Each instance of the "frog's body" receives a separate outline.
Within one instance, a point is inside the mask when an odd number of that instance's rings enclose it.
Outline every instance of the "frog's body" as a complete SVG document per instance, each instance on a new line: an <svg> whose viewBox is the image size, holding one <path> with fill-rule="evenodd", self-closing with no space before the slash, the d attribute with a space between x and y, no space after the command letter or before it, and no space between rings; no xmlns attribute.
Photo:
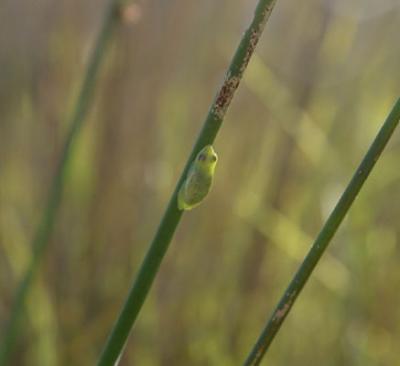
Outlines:
<svg viewBox="0 0 400 366"><path fill-rule="evenodd" d="M187 176L180 189L178 195L178 208L181 210L190 210L201 203L208 193L211 187L213 179L215 168L217 161L217 155L211 145L208 145L199 152L190 169Z"/></svg>

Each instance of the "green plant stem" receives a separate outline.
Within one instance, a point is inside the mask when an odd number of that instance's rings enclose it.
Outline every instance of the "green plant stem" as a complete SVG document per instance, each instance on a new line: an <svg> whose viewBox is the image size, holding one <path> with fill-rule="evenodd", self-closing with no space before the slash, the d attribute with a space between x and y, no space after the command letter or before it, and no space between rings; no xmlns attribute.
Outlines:
<svg viewBox="0 0 400 366"><path fill-rule="evenodd" d="M391 112L387 118L365 156L326 222L320 232L306 257L282 297L244 364L246 366L255 365L259 365L265 353L268 349L279 329L318 262L347 213L364 183L365 182L399 122L400 116L400 99L398 99Z"/></svg>
<svg viewBox="0 0 400 366"><path fill-rule="evenodd" d="M275 3L275 0L260 0L256 8L252 22L244 34L235 53L227 72L223 83L212 104L201 131L184 168L154 238L151 243L131 288L121 312L112 330L98 362L98 366L110 366L115 364L121 355L131 329L143 304L182 215L182 211L177 209L177 193L186 176L192 161L201 148L208 144L212 144L221 125L227 109L253 52Z"/></svg>
<svg viewBox="0 0 400 366"><path fill-rule="evenodd" d="M3 340L0 347L0 366L8 364L7 360L10 356L17 336L19 326L19 322L24 309L25 301L41 260L48 246L49 240L60 204L67 168L73 149L73 144L81 129L90 103L92 99L101 62L103 60L106 49L107 42L112 32L115 16L115 8L117 1L111 0L108 5L102 22L102 26L87 65L83 82L71 118L70 127L61 154L50 190L47 203L44 209L42 217L32 242L32 255L17 290L8 325L5 331Z"/></svg>

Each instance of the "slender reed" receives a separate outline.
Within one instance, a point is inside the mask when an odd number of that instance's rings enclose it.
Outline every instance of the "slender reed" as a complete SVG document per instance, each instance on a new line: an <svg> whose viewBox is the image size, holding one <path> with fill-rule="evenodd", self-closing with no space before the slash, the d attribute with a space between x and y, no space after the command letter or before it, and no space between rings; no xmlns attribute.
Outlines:
<svg viewBox="0 0 400 366"><path fill-rule="evenodd" d="M244 34L234 55L223 82L211 106L201 131L181 175L153 240L143 261L120 314L112 330L98 363L99 366L110 366L115 364L121 355L131 329L143 304L182 215L182 211L177 209L177 193L183 181L194 158L201 148L208 144L212 144L223 121L226 111L239 84L245 69L267 22L276 0L259 0L252 22Z"/></svg>
<svg viewBox="0 0 400 366"><path fill-rule="evenodd" d="M400 116L400 99L398 99L391 112L387 118L365 156L326 222L322 228L314 243L282 297L244 364L245 366L258 365L261 361L301 291L308 280L312 272L337 230L369 175L399 122Z"/></svg>
<svg viewBox="0 0 400 366"><path fill-rule="evenodd" d="M88 62L79 94L71 117L70 126L61 154L45 207L39 224L32 242L32 255L17 290L8 325L5 330L4 337L0 346L0 366L6 365L11 354L17 335L19 326L19 322L24 309L24 304L35 275L38 269L41 260L48 246L50 236L53 229L60 203L68 165L74 145L73 144L80 132L91 101L96 84L96 80L101 63L104 58L107 44L113 29L117 1L111 0L107 6L99 33Z"/></svg>

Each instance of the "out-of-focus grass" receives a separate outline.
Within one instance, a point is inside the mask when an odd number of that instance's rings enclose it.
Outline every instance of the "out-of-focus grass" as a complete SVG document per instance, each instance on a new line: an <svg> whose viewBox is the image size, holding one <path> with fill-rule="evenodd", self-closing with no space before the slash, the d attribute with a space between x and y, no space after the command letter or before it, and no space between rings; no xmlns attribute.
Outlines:
<svg viewBox="0 0 400 366"><path fill-rule="evenodd" d="M400 99L398 99L376 136L364 157L359 165L356 169L350 181L341 195L325 222L300 266L287 287L278 304L253 347L248 357L245 362L245 365L259 365L264 355L268 350L272 342L295 302L298 296L309 279L313 271L344 219L374 167L396 128L400 120Z"/></svg>
<svg viewBox="0 0 400 366"><path fill-rule="evenodd" d="M45 198L45 202L42 214L32 237L29 258L23 271L15 292L7 323L4 328L0 345L0 365L8 364L22 323L22 319L26 302L36 275L46 253L58 214L67 173L69 161L73 152L74 143L78 136L86 116L91 101L92 101L100 66L104 57L107 44L117 19L117 1L111 0L106 7L99 31L91 51L76 100L71 112L70 122L56 166L55 172L48 193ZM32 317L34 327L43 330L41 326L50 308L48 299L44 296L40 296L37 304L40 311ZM42 344L38 343L38 361L46 363L48 354L54 362L54 352L43 352ZM50 349L53 337L50 337L50 347L46 336L51 332L45 332L43 346ZM45 317L41 316L44 311Z"/></svg>
<svg viewBox="0 0 400 366"><path fill-rule="evenodd" d="M365 16L366 4L312 1L293 11L290 3L279 2L256 59L249 65L246 88L240 88L215 146L220 158L214 187L205 203L185 217L173 243L121 365L236 365L242 360L259 329L298 264L296 257L306 253L307 235L313 238L331 209L360 155L364 152L399 91L397 35L399 7ZM120 28L94 108L71 167L70 181L39 281L50 306L56 365L93 364L129 283L165 205L190 144L182 141L192 141L236 43L254 5L247 2L199 2L175 1L165 8L159 0L140 4L141 16L137 22ZM10 2L1 14L1 77L4 82L0 96L0 326L4 327L19 273L13 262L22 263L39 214L65 130L60 119L71 88L78 83L84 52L98 23L100 7L94 2L60 1L56 10L48 1L34 7L29 1ZM399 282L398 220L400 199L398 159L399 137L391 143L371 179L328 253L346 274L342 285L327 287L322 281L336 283L337 268L325 263L308 285L268 356L273 365L364 365L397 364L400 328L398 324L400 295L393 290ZM37 342L51 335L33 326L32 311L28 311L25 332L12 365L43 365L30 356L37 350ZM296 239L297 248L289 247L290 240L275 240L282 232ZM39 297L32 297L29 306L39 310ZM348 4L353 4L352 10L339 11ZM23 24L12 19L30 19ZM210 42L210 32L219 36ZM214 21L222 14L223 23Z"/></svg>

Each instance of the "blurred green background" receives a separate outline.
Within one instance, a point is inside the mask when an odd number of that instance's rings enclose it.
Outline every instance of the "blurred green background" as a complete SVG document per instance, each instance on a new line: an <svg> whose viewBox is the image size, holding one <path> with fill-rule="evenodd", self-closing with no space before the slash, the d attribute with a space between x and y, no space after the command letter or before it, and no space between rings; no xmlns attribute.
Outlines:
<svg viewBox="0 0 400 366"><path fill-rule="evenodd" d="M236 95L215 144L219 157L214 188L205 202L183 218L127 346L120 365L240 365L287 284L399 94L399 41L400 3L396 0L313 0L305 2L278 0L265 32ZM126 8L109 47L90 112L74 152L62 204L51 242L30 295L12 365L94 365L159 221L177 179L241 35L252 16L256 1L230 1L144 0ZM46 200L89 51L99 26L106 1L48 0L0 0L0 337L9 316L15 291L31 253L31 240ZM330 247L292 311L263 363L271 365L395 365L399 362L400 325L399 170L400 136L398 130Z"/></svg>

